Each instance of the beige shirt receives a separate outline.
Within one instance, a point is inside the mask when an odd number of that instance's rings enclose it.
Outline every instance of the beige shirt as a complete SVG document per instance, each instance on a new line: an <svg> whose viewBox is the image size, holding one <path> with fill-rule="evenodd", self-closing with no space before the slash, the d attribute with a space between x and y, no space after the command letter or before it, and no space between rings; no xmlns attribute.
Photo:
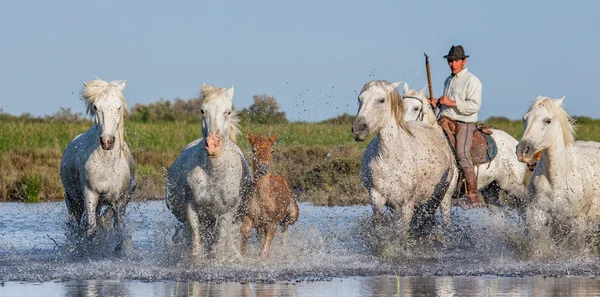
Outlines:
<svg viewBox="0 0 600 297"><path fill-rule="evenodd" d="M478 118L478 112L481 105L482 85L478 78L466 69L453 76L451 75L446 79L444 89L444 95L456 102L457 107L449 107L445 105L440 105L441 114L455 120L472 123L477 122Z"/></svg>

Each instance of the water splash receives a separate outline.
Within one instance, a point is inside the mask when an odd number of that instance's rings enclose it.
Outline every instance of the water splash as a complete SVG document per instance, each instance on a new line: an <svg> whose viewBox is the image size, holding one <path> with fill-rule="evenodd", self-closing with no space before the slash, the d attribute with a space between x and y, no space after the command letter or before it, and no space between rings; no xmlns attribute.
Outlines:
<svg viewBox="0 0 600 297"><path fill-rule="evenodd" d="M511 211L470 210L454 209L450 226L435 225L431 234L422 239L406 238L406 227L391 218L385 227L373 229L370 220L370 207L362 206L338 207L319 207L304 203L300 204L300 219L290 230L286 248L281 245L278 232L273 244L271 257L266 260L260 258L259 247L253 234L247 259L233 259L218 250L214 258L193 261L187 253L188 249L184 242L172 239L177 223L162 201L130 203L127 213L128 240L122 253L117 255L102 253L89 255L72 253L73 242L65 230L66 209L62 203L25 204L11 203L1 204L3 229L0 233L0 281L30 281L100 279L132 279L148 281L166 280L221 281L240 281L309 280L336 277L390 274L395 270L402 275L475 275L491 274L514 275L541 274L596 274L600 267L600 263L595 255L561 256L540 260L527 258L522 251L527 244L521 219Z"/></svg>

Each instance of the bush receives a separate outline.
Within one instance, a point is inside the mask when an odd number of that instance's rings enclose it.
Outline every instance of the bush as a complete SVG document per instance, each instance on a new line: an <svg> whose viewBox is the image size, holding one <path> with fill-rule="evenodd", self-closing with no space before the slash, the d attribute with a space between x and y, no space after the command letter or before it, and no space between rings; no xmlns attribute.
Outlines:
<svg viewBox="0 0 600 297"><path fill-rule="evenodd" d="M13 196L18 199L27 202L40 202L40 194L42 191L43 179L40 173L34 173L32 174L26 174L20 179L15 187Z"/></svg>
<svg viewBox="0 0 600 297"><path fill-rule="evenodd" d="M284 112L279 111L279 105L274 97L262 94L264 95L257 95L253 96L254 103L247 109L245 107L240 113L240 117L243 122L248 122L260 124L280 124L288 122Z"/></svg>

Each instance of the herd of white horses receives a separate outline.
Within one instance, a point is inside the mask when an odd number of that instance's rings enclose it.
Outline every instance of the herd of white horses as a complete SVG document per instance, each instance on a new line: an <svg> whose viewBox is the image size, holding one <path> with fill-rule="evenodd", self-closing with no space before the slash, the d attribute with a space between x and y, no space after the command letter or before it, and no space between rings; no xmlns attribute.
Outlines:
<svg viewBox="0 0 600 297"><path fill-rule="evenodd" d="M573 121L562 107L563 100L538 96L524 116L524 133L520 142L501 130L493 129L492 135L498 146L497 156L488 164L478 167L478 185L480 190L494 183L505 193L526 203L519 211L524 217L526 235L531 243L550 242L559 243L573 233L584 232L583 228L597 225L600 221L600 142L575 141ZM439 207L444 226L449 224L452 207L452 198L458 185L458 164L425 94L425 90L411 90L405 82L402 95L398 90L402 83L374 80L365 84L358 97L359 109L351 130L356 141L363 141L375 134L364 153L361 168L361 179L369 194L375 224L386 206L407 224L413 221L416 212L426 220L434 219ZM201 91L202 137L187 145L169 168L166 185L166 205L181 224L177 230L186 240L192 256L201 258L215 249L239 250L235 239L240 229L240 207L251 192L253 175L235 139L239 132L237 118L232 105L234 90L203 85ZM88 114L93 117L95 124L86 132L74 138L64 151L60 169L69 214L87 238L93 237L99 228L113 228L119 232L123 231L126 207L136 187L134 159L124 139L124 120L128 110L124 95L125 81L105 81L97 79L84 83L82 94ZM532 172L528 172L527 164L537 164Z"/></svg>

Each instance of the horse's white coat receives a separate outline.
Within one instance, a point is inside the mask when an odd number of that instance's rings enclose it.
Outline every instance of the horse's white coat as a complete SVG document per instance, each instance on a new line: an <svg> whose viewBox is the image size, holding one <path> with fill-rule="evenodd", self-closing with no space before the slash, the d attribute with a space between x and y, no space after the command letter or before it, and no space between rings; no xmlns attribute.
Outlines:
<svg viewBox="0 0 600 297"><path fill-rule="evenodd" d="M86 132L78 136L68 145L63 154L60 170L61 179L66 192L65 199L71 217L77 221L80 225L85 226L88 236L92 236L97 229L98 219L103 226L114 217L114 226L118 231L122 231L126 207L135 188L135 164L131 153L123 138L124 134L124 117L127 112L127 105L124 99L123 90L125 86L125 81L117 81L107 82L99 79L84 83L85 87L82 92L82 97L86 104L87 113L94 117L95 125ZM101 208L105 205L109 207L101 216Z"/></svg>
<svg viewBox="0 0 600 297"><path fill-rule="evenodd" d="M357 117L353 124L353 133L356 140L364 141L369 134L377 133L376 137L371 141L364 153L361 166L361 178L369 193L375 218L380 215L384 206L387 205L401 212L403 220L407 223L411 221L416 207L431 204L429 215L436 210L457 172L452 153L448 145L438 145L446 141L442 130L420 122L405 122L402 100L396 89L400 83L390 83L386 81L371 81L364 86L359 96L359 109ZM450 204L449 199L442 204L442 212L445 223L449 222Z"/></svg>
<svg viewBox="0 0 600 297"><path fill-rule="evenodd" d="M493 133L491 136L496 142L498 149L497 156L488 164L481 165L476 168L478 190L482 190L495 180L502 190L519 199L527 199L526 177L527 171L527 165L519 161L514 153L518 141L510 135L504 131L492 128ZM406 121L421 121L426 122L442 130L435 119L435 115L425 95L425 88L419 91L410 89L406 83L404 85L404 106L407 117ZM449 145L445 139L444 142L435 145Z"/></svg>
<svg viewBox="0 0 600 297"><path fill-rule="evenodd" d="M211 250L211 242L220 243L227 249L234 251L240 251L230 234L239 234L238 212L242 202L247 197L252 177L250 169L240 150L234 141L237 130L235 114L232 110L233 87L227 90L223 88L214 88L203 84L202 93L202 133L203 137L188 144L169 169L166 190L166 204L178 220L186 225L191 243L191 252L193 256L202 256L205 248ZM208 154L214 144L209 144L209 138L215 139L216 153Z"/></svg>
<svg viewBox="0 0 600 297"><path fill-rule="evenodd" d="M549 226L550 232L554 232L553 228L566 224L572 228L579 228L583 224L574 222L580 220L597 223L600 219L600 185L598 181L600 177L600 143L589 141L575 141L572 120L562 106L563 99L552 99L540 96L535 101L523 118L525 124L523 136L517 147L517 154L522 162L529 162L537 152L542 152L542 156L531 177L529 184L529 188L532 198L526 213L527 225L531 231L538 233Z"/></svg>

